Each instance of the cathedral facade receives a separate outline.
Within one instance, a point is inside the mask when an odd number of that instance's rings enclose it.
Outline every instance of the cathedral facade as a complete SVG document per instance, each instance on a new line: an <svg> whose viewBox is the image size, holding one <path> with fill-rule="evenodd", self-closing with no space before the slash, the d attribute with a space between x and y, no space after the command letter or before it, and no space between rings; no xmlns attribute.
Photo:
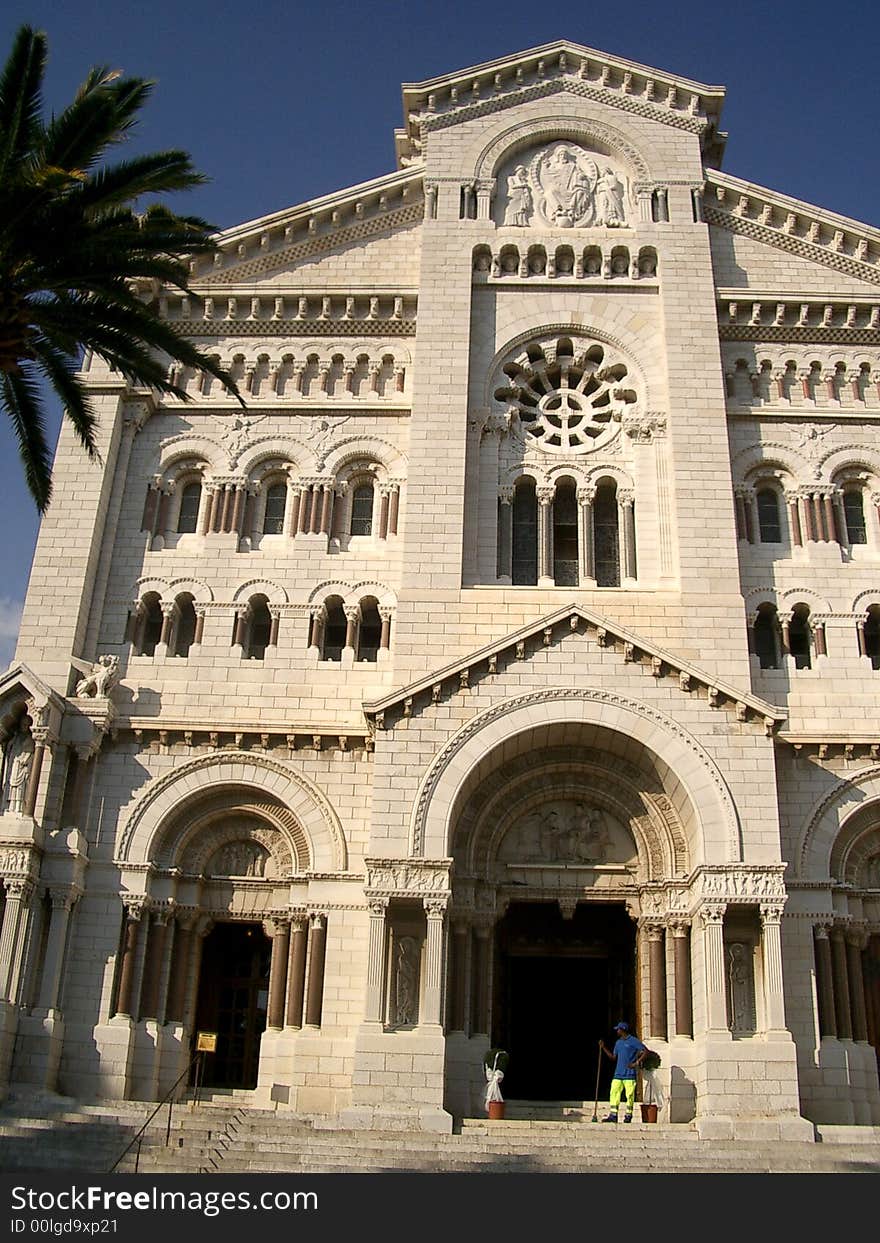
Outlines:
<svg viewBox="0 0 880 1243"><path fill-rule="evenodd" d="M100 417L102 467L92 466L63 428L51 508L41 528L16 658L0 682L4 753L0 853L0 1073L4 1085L78 1097L160 1099L188 1071L199 1031L217 1035L203 1068L208 1086L346 1126L445 1128L482 1108L488 1047L510 1051L506 1096L532 1101L593 1099L598 1040L625 1018L660 1055L670 1121L694 1120L703 1135L812 1136L812 1123L880 1124L877 1054L880 1043L880 231L721 172L723 91L563 41L404 88L397 172L223 232L218 253L193 265L190 293L144 286L143 298L232 371L247 402L244 411L206 375L176 370L188 402L134 389L95 354L82 367Z"/></svg>

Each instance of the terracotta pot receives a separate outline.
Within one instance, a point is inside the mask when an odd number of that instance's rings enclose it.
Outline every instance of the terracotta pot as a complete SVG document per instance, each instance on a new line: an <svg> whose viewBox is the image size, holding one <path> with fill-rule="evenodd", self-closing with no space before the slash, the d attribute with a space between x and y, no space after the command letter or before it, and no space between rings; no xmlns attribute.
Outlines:
<svg viewBox="0 0 880 1243"><path fill-rule="evenodd" d="M505 1116L505 1101L490 1101L488 1104L488 1116L490 1120L502 1120Z"/></svg>
<svg viewBox="0 0 880 1243"><path fill-rule="evenodd" d="M642 1121L646 1123L657 1123L658 1119L658 1106L655 1104L641 1104Z"/></svg>

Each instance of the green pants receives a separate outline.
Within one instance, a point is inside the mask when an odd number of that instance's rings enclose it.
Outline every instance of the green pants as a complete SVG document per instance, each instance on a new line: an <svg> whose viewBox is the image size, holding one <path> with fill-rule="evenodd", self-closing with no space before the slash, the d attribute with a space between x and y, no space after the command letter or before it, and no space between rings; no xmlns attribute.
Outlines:
<svg viewBox="0 0 880 1243"><path fill-rule="evenodd" d="M636 1083L634 1079L626 1079L614 1078L611 1083L610 1096L610 1102L611 1110L616 1113L620 1104L621 1098L625 1093L627 1107L626 1111L629 1116L633 1113Z"/></svg>

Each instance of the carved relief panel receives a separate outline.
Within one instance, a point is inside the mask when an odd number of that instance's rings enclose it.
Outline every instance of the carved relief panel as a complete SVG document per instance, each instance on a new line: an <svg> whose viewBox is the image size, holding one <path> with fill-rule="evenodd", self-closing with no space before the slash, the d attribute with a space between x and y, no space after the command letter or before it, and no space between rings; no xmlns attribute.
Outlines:
<svg viewBox="0 0 880 1243"><path fill-rule="evenodd" d="M496 223L520 227L537 226L560 228L621 227L630 223L633 210L631 182L624 169L614 158L569 141L554 141L526 154L520 153L503 169L499 179L499 204L496 210Z"/></svg>

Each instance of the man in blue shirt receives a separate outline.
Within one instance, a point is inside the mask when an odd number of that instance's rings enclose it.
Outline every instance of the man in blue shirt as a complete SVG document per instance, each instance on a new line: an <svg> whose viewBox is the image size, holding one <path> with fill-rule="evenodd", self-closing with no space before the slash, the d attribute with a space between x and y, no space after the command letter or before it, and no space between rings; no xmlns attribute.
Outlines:
<svg viewBox="0 0 880 1243"><path fill-rule="evenodd" d="M600 1051L616 1062L610 1093L610 1112L602 1121L606 1123L617 1123L621 1097L625 1094L626 1102L626 1111L623 1122L631 1123L634 1105L637 1069L648 1049L635 1035L630 1034L629 1024L623 1020L615 1026L617 1038L613 1050L609 1050L601 1038L599 1042Z"/></svg>

